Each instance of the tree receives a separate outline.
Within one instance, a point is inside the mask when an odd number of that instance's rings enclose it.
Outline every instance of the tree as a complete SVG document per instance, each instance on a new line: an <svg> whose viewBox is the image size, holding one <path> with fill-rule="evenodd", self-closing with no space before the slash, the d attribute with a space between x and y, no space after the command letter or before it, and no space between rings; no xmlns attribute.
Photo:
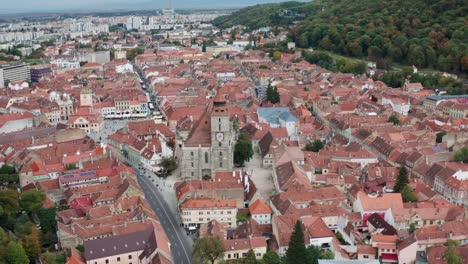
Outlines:
<svg viewBox="0 0 468 264"><path fill-rule="evenodd" d="M279 103L280 101L280 96L279 92L278 92L276 87L272 87L271 84L269 84L266 91L266 100L269 102L273 104Z"/></svg>
<svg viewBox="0 0 468 264"><path fill-rule="evenodd" d="M341 233L342 232L337 231L335 234L337 238L343 246L344 245L348 245L350 244L346 241Z"/></svg>
<svg viewBox="0 0 468 264"><path fill-rule="evenodd" d="M417 198L413 191L409 185L405 185L401 191L402 198L405 203L408 202L417 202L418 199Z"/></svg>
<svg viewBox="0 0 468 264"><path fill-rule="evenodd" d="M13 241L10 241L7 247L7 252L5 256L6 263L11 264L29 264L29 260L27 255L25 251L21 245Z"/></svg>
<svg viewBox="0 0 468 264"><path fill-rule="evenodd" d="M320 259L321 255L321 250L319 247L315 246L311 246L307 247L307 253L306 257L308 261L307 263L312 264L318 264L318 259Z"/></svg>
<svg viewBox="0 0 468 264"><path fill-rule="evenodd" d="M445 244L448 248L444 255L444 257L448 264L461 264L463 263L463 259L459 256L456 250L456 248L460 245L458 241L450 240L448 240Z"/></svg>
<svg viewBox="0 0 468 264"><path fill-rule="evenodd" d="M29 234L23 236L21 240L22 245L27 255L32 262L37 258L41 250L40 235L40 233L38 229L35 225L32 225L31 229Z"/></svg>
<svg viewBox="0 0 468 264"><path fill-rule="evenodd" d="M80 244L75 247L79 252L83 253L84 251L84 246L81 244Z"/></svg>
<svg viewBox="0 0 468 264"><path fill-rule="evenodd" d="M464 147L458 151L454 154L454 161L460 162L461 160L464 163L468 163L468 147Z"/></svg>
<svg viewBox="0 0 468 264"><path fill-rule="evenodd" d="M276 61L280 60L282 55L280 51L275 51L273 54L273 60Z"/></svg>
<svg viewBox="0 0 468 264"><path fill-rule="evenodd" d="M436 134L436 143L441 143L443 139L443 135L444 136L447 134L445 133L447 132L443 131Z"/></svg>
<svg viewBox="0 0 468 264"><path fill-rule="evenodd" d="M247 254L246 258L241 262L244 264L259 264L259 262L256 258L255 252L251 249L250 249Z"/></svg>
<svg viewBox="0 0 468 264"><path fill-rule="evenodd" d="M54 264L56 263L56 259L54 255L48 251L43 254L42 253L42 258L45 263L46 264Z"/></svg>
<svg viewBox="0 0 468 264"><path fill-rule="evenodd" d="M247 220L250 216L250 214L246 212L239 212L238 214L237 212L236 219L237 223L243 223L247 221Z"/></svg>
<svg viewBox="0 0 468 264"><path fill-rule="evenodd" d="M394 187L394 191L397 192L398 192L402 191L405 186L409 183L408 174L408 172L405 166L401 166L399 170L399 174L397 178L396 183Z"/></svg>
<svg viewBox="0 0 468 264"><path fill-rule="evenodd" d="M324 145L321 140L314 140L312 143L308 143L305 148L306 151L318 152L319 151L322 149L323 149Z"/></svg>
<svg viewBox="0 0 468 264"><path fill-rule="evenodd" d="M246 161L249 161L253 156L253 149L251 140L246 137L245 135L241 134L238 139L235 145L234 154L234 163L241 167L243 167Z"/></svg>
<svg viewBox="0 0 468 264"><path fill-rule="evenodd" d="M51 232L55 233L56 232L57 222L55 218L56 213L58 208L54 207L50 207L52 208L41 208L38 213L38 216L42 232L46 233Z"/></svg>
<svg viewBox="0 0 468 264"><path fill-rule="evenodd" d="M127 159L128 159L129 155L128 150L124 149L122 149L121 152L122 156Z"/></svg>
<svg viewBox="0 0 468 264"><path fill-rule="evenodd" d="M198 239L194 244L192 254L192 259L194 264L202 264L209 263L214 264L218 259L222 259L224 256L225 249L222 241L219 237L215 236L216 237L210 236L212 237L206 237Z"/></svg>
<svg viewBox="0 0 468 264"><path fill-rule="evenodd" d="M262 259L264 263L265 264L280 264L281 261L280 258L277 253L272 251L269 251L265 254L264 254Z"/></svg>
<svg viewBox="0 0 468 264"><path fill-rule="evenodd" d="M417 229L416 225L414 224L416 223L411 223L409 227L408 231L410 234L414 233Z"/></svg>
<svg viewBox="0 0 468 264"><path fill-rule="evenodd" d="M320 259L334 259L334 253L332 251L328 250L324 250L324 252L323 250L320 256Z"/></svg>
<svg viewBox="0 0 468 264"><path fill-rule="evenodd" d="M286 257L287 263L304 263L304 258L306 257L307 253L307 252L304 241L304 235L302 227L302 223L298 220L295 225L291 236L287 251L286 252Z"/></svg>
<svg viewBox="0 0 468 264"><path fill-rule="evenodd" d="M158 176L166 178L164 177L171 175L171 173L177 169L177 162L172 158L163 158L160 163L159 165L162 169L163 170L162 173L159 173Z"/></svg>
<svg viewBox="0 0 468 264"><path fill-rule="evenodd" d="M394 124L395 125L399 125L400 123L400 121L398 117L394 115L392 115L388 118L387 122L390 122Z"/></svg>
<svg viewBox="0 0 468 264"><path fill-rule="evenodd" d="M31 213L35 214L42 208L42 204L46 197L44 191L40 190L29 190L29 191L21 193L20 198L20 204L22 209L29 213Z"/></svg>
<svg viewBox="0 0 468 264"><path fill-rule="evenodd" d="M19 205L18 196L18 192L14 190L8 189L6 190L0 190L0 207L3 214L11 215L15 215L19 210L20 209Z"/></svg>

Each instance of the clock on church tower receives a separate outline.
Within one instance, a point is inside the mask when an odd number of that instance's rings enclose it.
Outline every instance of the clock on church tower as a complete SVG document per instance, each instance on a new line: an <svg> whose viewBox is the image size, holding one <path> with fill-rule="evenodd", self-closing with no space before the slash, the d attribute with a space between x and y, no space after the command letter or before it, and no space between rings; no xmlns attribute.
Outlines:
<svg viewBox="0 0 468 264"><path fill-rule="evenodd" d="M220 88L213 102L213 107L211 115L211 135L212 167L212 171L228 171L232 170L233 164L233 142L232 138L233 134L231 122L229 116L226 99Z"/></svg>

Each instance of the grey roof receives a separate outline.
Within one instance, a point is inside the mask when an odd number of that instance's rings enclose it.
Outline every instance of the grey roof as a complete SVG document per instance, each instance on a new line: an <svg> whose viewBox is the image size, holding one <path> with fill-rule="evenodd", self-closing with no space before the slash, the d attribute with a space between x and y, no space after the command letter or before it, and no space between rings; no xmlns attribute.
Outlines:
<svg viewBox="0 0 468 264"><path fill-rule="evenodd" d="M143 254L149 255L156 250L157 245L155 236L154 229L150 228L145 230L102 238L86 241L84 243L84 255L86 260L88 261L96 259L108 257L116 255L139 251L143 251Z"/></svg>
<svg viewBox="0 0 468 264"><path fill-rule="evenodd" d="M280 119L289 122L296 122L297 118L290 113L289 108L285 107L259 107L257 110L257 114L263 119L265 119L268 123L273 124L279 125L280 123Z"/></svg>
<svg viewBox="0 0 468 264"><path fill-rule="evenodd" d="M319 259L318 262L320 264L380 264L379 260L378 259L366 260L337 260L323 259Z"/></svg>
<svg viewBox="0 0 468 264"><path fill-rule="evenodd" d="M428 100L437 101L444 100L464 98L468 98L468 95L466 94L464 95L436 95L427 97Z"/></svg>

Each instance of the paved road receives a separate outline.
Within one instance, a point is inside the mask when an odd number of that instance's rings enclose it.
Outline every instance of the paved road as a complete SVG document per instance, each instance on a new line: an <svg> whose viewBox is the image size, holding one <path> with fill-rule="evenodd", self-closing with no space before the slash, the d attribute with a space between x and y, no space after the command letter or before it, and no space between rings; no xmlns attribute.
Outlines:
<svg viewBox="0 0 468 264"><path fill-rule="evenodd" d="M185 230L180 226L175 215L171 211L168 207L165 201L155 186L145 177L138 177L141 186L145 194L147 200L159 218L162 225L168 237L171 244L171 249L173 256L174 263L181 264L191 264L191 246L189 241L190 239L186 234Z"/></svg>

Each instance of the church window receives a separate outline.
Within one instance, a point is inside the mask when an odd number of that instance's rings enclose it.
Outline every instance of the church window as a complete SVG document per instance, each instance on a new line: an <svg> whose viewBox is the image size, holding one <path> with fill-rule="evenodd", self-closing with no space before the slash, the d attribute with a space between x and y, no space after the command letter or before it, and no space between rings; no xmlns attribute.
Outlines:
<svg viewBox="0 0 468 264"><path fill-rule="evenodd" d="M205 152L205 163L208 163L208 152Z"/></svg>
<svg viewBox="0 0 468 264"><path fill-rule="evenodd" d="M223 157L223 152L219 152L219 156L222 157Z"/></svg>
<svg viewBox="0 0 468 264"><path fill-rule="evenodd" d="M223 163L224 162L220 161L220 166L218 167L223 167Z"/></svg>
<svg viewBox="0 0 468 264"><path fill-rule="evenodd" d="M219 123L219 131L221 131L221 123Z"/></svg>
<svg viewBox="0 0 468 264"><path fill-rule="evenodd" d="M195 156L194 155L194 153L192 152L190 152L191 157Z"/></svg>

